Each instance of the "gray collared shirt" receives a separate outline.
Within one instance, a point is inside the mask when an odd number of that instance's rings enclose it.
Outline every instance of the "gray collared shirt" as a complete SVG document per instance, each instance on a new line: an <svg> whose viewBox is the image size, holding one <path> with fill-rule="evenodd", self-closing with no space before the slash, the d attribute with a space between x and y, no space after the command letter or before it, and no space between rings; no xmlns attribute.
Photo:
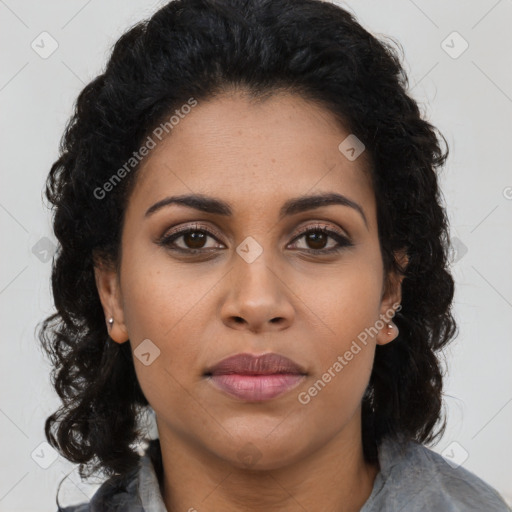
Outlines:
<svg viewBox="0 0 512 512"><path fill-rule="evenodd" d="M497 491L475 475L462 467L451 467L441 455L418 443L411 441L402 443L395 439L385 438L378 447L380 470L375 480L371 494L360 512L421 512L434 510L439 512L512 512ZM136 469L118 481L108 480L98 490L89 503L65 508L60 512L167 512L161 493L154 466L147 449ZM195 505L196 510L207 510L207 506ZM194 504L190 507L194 511Z"/></svg>

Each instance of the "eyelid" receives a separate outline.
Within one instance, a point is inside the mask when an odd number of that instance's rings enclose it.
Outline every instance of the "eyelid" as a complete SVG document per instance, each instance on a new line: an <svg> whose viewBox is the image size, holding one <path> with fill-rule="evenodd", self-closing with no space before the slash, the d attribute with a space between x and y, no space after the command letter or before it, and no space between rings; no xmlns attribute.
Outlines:
<svg viewBox="0 0 512 512"><path fill-rule="evenodd" d="M181 224L168 229L155 243L171 250L187 254L190 256L201 254L206 255L211 252L226 249L226 244L222 243L223 235L219 234L217 230L208 225L201 224L200 221L196 221L186 226ZM310 232L319 231L324 233L327 237L336 242L337 246L326 249L311 249L305 248L297 250L302 252L322 256L334 255L346 249L354 246L351 236L337 226L335 227L327 221L323 220L309 220L315 224L306 224L297 229L293 237L285 247L288 248ZM212 238L223 247L211 248L181 248L175 245L175 241L188 233L201 230L207 237Z"/></svg>
<svg viewBox="0 0 512 512"><path fill-rule="evenodd" d="M213 236L220 244L223 236L214 228L209 225L201 224L197 221L189 225L181 225L175 226L164 232L164 233L159 239L162 240L171 236L174 234L186 232L192 230L204 231L208 232L208 236ZM306 224L299 228L293 237L292 242L302 235L314 229L323 229L334 232L340 236L345 238L350 241L351 237L345 232L336 227L333 226L325 221L315 220L317 221L309 221L315 224Z"/></svg>
<svg viewBox="0 0 512 512"><path fill-rule="evenodd" d="M340 236L350 240L351 238L346 232L342 231L338 228L326 223L326 221L312 221L317 223L313 225L309 224L302 227L298 230L292 241L304 234L312 230L318 229L322 229L324 230L333 232Z"/></svg>
<svg viewBox="0 0 512 512"><path fill-rule="evenodd" d="M162 240L171 236L177 233L183 234L189 231L193 230L202 231L207 231L208 235L214 237L219 243L223 243L220 240L223 236L210 226L202 225L197 222L189 225L180 225L165 231L160 239Z"/></svg>

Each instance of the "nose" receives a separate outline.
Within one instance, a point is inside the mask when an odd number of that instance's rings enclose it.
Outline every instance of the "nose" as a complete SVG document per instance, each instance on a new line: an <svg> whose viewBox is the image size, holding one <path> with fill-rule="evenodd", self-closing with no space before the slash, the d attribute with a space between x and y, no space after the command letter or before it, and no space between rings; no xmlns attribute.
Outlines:
<svg viewBox="0 0 512 512"><path fill-rule="evenodd" d="M253 332L278 331L288 328L292 324L294 316L294 308L290 300L293 294L283 275L278 268L273 268L270 262L265 257L265 250L255 261L248 263L236 254L232 270L227 274L225 283L226 291L225 298L221 308L222 321L229 327L240 330L247 330Z"/></svg>

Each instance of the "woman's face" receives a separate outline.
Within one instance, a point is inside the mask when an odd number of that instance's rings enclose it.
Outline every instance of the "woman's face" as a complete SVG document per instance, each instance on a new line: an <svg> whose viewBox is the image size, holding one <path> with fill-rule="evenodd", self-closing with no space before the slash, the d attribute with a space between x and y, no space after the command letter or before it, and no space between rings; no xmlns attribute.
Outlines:
<svg viewBox="0 0 512 512"><path fill-rule="evenodd" d="M97 281L106 316L116 320L110 332L114 341L131 343L137 376L146 398L156 412L160 438L242 467L250 461L263 469L277 468L304 458L336 439L352 439L360 433L360 403L370 376L376 343L386 344L395 337L381 320L400 299L399 282L392 293L383 294L384 273L377 231L376 206L371 184L364 170L365 153L354 159L351 151L339 146L350 134L339 127L327 111L294 95L276 94L263 103L252 103L240 95L225 95L208 102L199 102L145 158L125 214L120 275L97 268ZM205 371L225 358L242 353L258 355L272 352L289 358L303 368L304 376L278 380L295 383L291 388L275 388L276 377L269 377L259 393L236 396L220 388ZM172 197L200 195L216 206L209 211L165 201ZM323 194L338 194L351 202L309 206L296 200ZM244 377L235 385L251 387L260 377ZM166 239L167 234L193 228L195 232ZM318 228L333 232L323 235Z"/></svg>

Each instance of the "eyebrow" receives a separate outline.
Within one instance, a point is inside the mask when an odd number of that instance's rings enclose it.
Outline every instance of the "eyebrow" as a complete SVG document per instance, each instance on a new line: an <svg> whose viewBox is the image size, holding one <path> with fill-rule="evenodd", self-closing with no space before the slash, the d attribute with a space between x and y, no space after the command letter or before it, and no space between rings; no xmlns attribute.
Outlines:
<svg viewBox="0 0 512 512"><path fill-rule="evenodd" d="M357 211L362 217L367 228L368 224L366 216L362 207L356 202L341 194L335 193L321 193L321 194L301 196L286 201L280 210L279 219L306 211L326 206L335 205L340 205L349 207ZM219 199L199 194L188 194L190 195L170 196L161 200L149 207L145 214L146 218L167 205L176 204L192 208L207 213L226 216L232 216L233 210L229 204Z"/></svg>

